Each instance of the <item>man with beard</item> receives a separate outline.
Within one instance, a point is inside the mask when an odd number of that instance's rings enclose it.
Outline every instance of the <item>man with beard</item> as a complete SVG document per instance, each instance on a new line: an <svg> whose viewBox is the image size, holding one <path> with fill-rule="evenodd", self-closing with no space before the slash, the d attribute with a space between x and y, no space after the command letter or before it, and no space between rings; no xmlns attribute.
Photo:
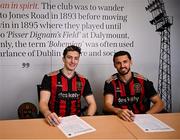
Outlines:
<svg viewBox="0 0 180 140"><path fill-rule="evenodd" d="M113 59L115 69L116 67L117 73L113 74L109 79L105 81L104 90L104 112L107 113L117 114L120 118L126 121L133 121L134 115L135 114L151 113L150 114L161 112L163 110L164 104L160 97L156 91L153 85L153 83L143 76L135 72L131 72L131 67L132 63L131 56L128 52L124 51L120 51L115 53ZM151 102L153 103L151 106Z"/></svg>

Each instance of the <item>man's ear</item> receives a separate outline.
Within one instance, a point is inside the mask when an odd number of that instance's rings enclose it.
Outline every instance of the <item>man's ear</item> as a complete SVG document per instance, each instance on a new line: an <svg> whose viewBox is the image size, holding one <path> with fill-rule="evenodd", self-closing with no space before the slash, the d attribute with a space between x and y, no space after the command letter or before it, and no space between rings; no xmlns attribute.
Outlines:
<svg viewBox="0 0 180 140"><path fill-rule="evenodd" d="M115 68L116 68L115 63L113 63L114 67Z"/></svg>
<svg viewBox="0 0 180 140"><path fill-rule="evenodd" d="M133 61L131 59L130 65L131 63L131 67L133 65Z"/></svg>
<svg viewBox="0 0 180 140"><path fill-rule="evenodd" d="M65 58L63 56L62 59L63 63L65 60Z"/></svg>

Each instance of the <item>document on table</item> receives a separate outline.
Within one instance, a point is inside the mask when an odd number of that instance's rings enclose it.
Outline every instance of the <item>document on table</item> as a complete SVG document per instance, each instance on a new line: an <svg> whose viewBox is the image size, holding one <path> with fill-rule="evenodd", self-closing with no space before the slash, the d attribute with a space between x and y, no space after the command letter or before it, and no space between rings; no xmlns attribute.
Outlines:
<svg viewBox="0 0 180 140"><path fill-rule="evenodd" d="M145 132L164 132L171 131L175 131L174 129L170 127L166 124L153 116L149 114L136 114L135 116L134 123L138 126Z"/></svg>
<svg viewBox="0 0 180 140"><path fill-rule="evenodd" d="M87 133L92 132L97 130L94 128L86 122L79 117L75 115L71 115L71 116L64 117L61 119L61 123L57 126L68 138L76 136Z"/></svg>

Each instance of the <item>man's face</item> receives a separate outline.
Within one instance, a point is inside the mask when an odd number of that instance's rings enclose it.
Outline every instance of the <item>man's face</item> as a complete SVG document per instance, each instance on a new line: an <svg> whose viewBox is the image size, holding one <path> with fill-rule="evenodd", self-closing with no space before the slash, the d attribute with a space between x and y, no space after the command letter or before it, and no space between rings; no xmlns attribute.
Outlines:
<svg viewBox="0 0 180 140"><path fill-rule="evenodd" d="M117 70L120 75L125 75L129 73L130 72L130 68L132 63L130 59L129 59L127 55L122 55L124 56L119 56L115 58L114 65L114 66Z"/></svg>
<svg viewBox="0 0 180 140"><path fill-rule="evenodd" d="M77 66L79 62L80 54L76 51L69 51L69 53L68 51L66 55L64 59L63 57L64 66L67 70L72 71L74 71Z"/></svg>

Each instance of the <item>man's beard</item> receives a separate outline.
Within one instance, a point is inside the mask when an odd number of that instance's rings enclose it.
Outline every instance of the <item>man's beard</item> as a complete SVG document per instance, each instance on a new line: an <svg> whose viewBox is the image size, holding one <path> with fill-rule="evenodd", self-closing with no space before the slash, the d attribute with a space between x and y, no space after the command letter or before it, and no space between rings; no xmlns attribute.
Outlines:
<svg viewBox="0 0 180 140"><path fill-rule="evenodd" d="M121 71L122 67L118 72L119 74L124 76L125 75L129 73L130 69L130 68L126 70L128 71ZM123 69L124 69L124 68L123 67Z"/></svg>

